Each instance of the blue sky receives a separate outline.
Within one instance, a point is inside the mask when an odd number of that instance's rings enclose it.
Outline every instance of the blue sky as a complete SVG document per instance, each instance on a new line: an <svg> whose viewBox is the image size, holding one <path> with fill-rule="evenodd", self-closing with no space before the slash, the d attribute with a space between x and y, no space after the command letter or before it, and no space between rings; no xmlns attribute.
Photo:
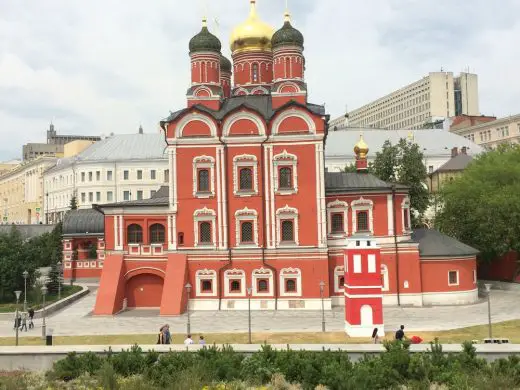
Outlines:
<svg viewBox="0 0 520 390"><path fill-rule="evenodd" d="M87 134L132 133L142 124L146 132L156 132L159 119L185 105L185 92L189 83L188 41L200 28L200 19L206 12L211 20L218 18L220 25L218 34L223 42L224 52L229 58L228 40L232 27L247 18L248 0L155 0L148 2L133 0L90 1L66 0L0 0L0 160L20 157L22 144L29 142L44 142L46 129L51 119L59 132ZM520 61L520 0L503 0L494 3L487 0L456 1L452 0L289 0L294 25L304 33L310 101L325 104L332 117L341 114L347 104L351 110L440 68L458 73L468 67L479 75L480 109L483 114L503 116L520 112L520 79L517 74ZM258 0L258 9L262 19L276 27L281 27L285 0ZM212 22L209 28L217 34L216 25Z"/></svg>

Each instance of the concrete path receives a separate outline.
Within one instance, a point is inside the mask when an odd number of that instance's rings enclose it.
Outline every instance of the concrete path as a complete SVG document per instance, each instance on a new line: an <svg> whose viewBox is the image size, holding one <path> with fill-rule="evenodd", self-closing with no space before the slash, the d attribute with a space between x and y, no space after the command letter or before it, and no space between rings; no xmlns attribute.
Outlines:
<svg viewBox="0 0 520 390"><path fill-rule="evenodd" d="M160 317L157 310L141 310L129 311L117 316L109 317L93 317L91 312L95 302L96 290L85 297L47 318L47 328L53 329L55 335L87 335L156 333L160 325L168 323L174 333L186 333L187 314L175 317ZM414 308L389 307L384 309L385 326L386 332L392 332L401 324L405 325L407 331L439 331L488 323L487 301L482 301L474 305ZM320 311L252 311L252 332L312 332L321 330L322 315ZM200 312L191 313L191 328L194 333L219 333L248 332L248 311L220 311ZM492 290L492 321L497 322L515 319L520 319L520 291ZM342 331L344 327L344 319L343 308L336 308L325 313L327 331ZM13 336L12 321L0 321L0 337ZM38 320L35 329L21 334L22 337L41 335L41 321Z"/></svg>

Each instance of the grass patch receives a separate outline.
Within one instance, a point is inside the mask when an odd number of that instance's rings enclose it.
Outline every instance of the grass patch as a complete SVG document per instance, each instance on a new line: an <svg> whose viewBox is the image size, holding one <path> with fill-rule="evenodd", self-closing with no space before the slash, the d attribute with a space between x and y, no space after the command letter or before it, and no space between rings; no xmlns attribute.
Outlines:
<svg viewBox="0 0 520 390"><path fill-rule="evenodd" d="M27 308L32 308L37 311L43 307L43 303L41 297L41 293L36 299L32 299L34 294L28 294ZM69 296L82 290L82 286L72 285L74 286L66 285L62 285L61 294L61 299ZM14 313L16 310L16 302L14 299L12 302L0 303L0 313ZM58 301L58 293L53 293L46 296L46 306ZM17 307L20 311L23 310L23 294Z"/></svg>
<svg viewBox="0 0 520 390"><path fill-rule="evenodd" d="M303 344L330 343L334 344L349 343L370 343L370 338L348 338L344 332L328 332L270 333L252 333L252 343L257 344ZM135 344L144 345L157 343L157 334L135 334L133 335L97 335L75 336L58 336L54 338L54 345L110 345ZM488 329L487 325L476 326L446 331L434 332L409 332L407 336L418 335L427 343L437 338L442 343L450 343L459 344L464 341L481 340L488 337ZM493 334L497 337L509 338L511 343L520 343L520 320L514 320L493 324ZM248 340L248 333L204 333L207 344L246 344ZM20 337L20 345L43 345L43 340L39 337ZM0 341L0 346L15 345L15 337L2 337ZM181 334L173 334L173 344L182 344L185 336ZM393 330L388 329L386 339L391 340L393 336ZM193 333L193 338L196 343L199 337L199 333Z"/></svg>

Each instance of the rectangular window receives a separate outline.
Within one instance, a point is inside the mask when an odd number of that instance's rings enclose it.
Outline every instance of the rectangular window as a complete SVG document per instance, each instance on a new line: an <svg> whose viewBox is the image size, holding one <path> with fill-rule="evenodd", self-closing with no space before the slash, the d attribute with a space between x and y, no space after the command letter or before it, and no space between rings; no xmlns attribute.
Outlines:
<svg viewBox="0 0 520 390"><path fill-rule="evenodd" d="M81 202L84 203L86 202L86 195L85 193L81 193Z"/></svg>
<svg viewBox="0 0 520 390"><path fill-rule="evenodd" d="M178 236L177 242L179 246L183 246L184 244L184 233L179 231Z"/></svg>
<svg viewBox="0 0 520 390"><path fill-rule="evenodd" d="M231 280L229 281L230 285L230 292L237 293L237 292L241 292L241 280L237 279L233 280Z"/></svg>
<svg viewBox="0 0 520 390"><path fill-rule="evenodd" d="M428 168L428 173L431 173L429 174L433 173L433 166L430 165Z"/></svg>
<svg viewBox="0 0 520 390"><path fill-rule="evenodd" d="M406 209L403 209L404 228L404 230L410 230L410 213L408 208L404 208Z"/></svg>
<svg viewBox="0 0 520 390"><path fill-rule="evenodd" d="M210 174L208 169L200 169L197 171L198 181L198 192L209 192L210 186Z"/></svg>
<svg viewBox="0 0 520 390"><path fill-rule="evenodd" d="M100 171L96 171L96 181L100 181L101 179L101 173Z"/></svg>
<svg viewBox="0 0 520 390"><path fill-rule="evenodd" d="M93 202L94 197L93 196L93 192L89 192L89 202Z"/></svg>
<svg viewBox="0 0 520 390"><path fill-rule="evenodd" d="M90 183L93 179L93 172L89 172L88 175L88 179Z"/></svg>
<svg viewBox="0 0 520 390"><path fill-rule="evenodd" d="M294 189L293 188L293 177L292 168L290 167L280 167L279 170L279 185L279 189L286 190Z"/></svg>
<svg viewBox="0 0 520 390"><path fill-rule="evenodd" d="M112 181L113 177L113 174L111 170L107 171L106 175L107 181Z"/></svg>
<svg viewBox="0 0 520 390"><path fill-rule="evenodd" d="M293 220L283 220L285 221L281 221L281 241L284 242L294 242L294 225Z"/></svg>
<svg viewBox="0 0 520 390"><path fill-rule="evenodd" d="M156 170L151 170L150 172L150 176L151 180L155 180L156 178Z"/></svg>
<svg viewBox="0 0 520 390"><path fill-rule="evenodd" d="M138 180L142 180L143 174L142 170L137 170L137 178Z"/></svg>
<svg viewBox="0 0 520 390"><path fill-rule="evenodd" d="M124 191L123 194L123 200L126 201L130 200L130 191Z"/></svg>
<svg viewBox="0 0 520 390"><path fill-rule="evenodd" d="M165 183L169 183L169 169L165 169L167 170L164 170L164 181Z"/></svg>
<svg viewBox="0 0 520 390"><path fill-rule="evenodd" d="M335 213L331 215L331 232L334 233L343 233L344 231L344 214L342 213Z"/></svg>
<svg viewBox="0 0 520 390"><path fill-rule="evenodd" d="M155 190L151 190L150 193L150 198L151 198L155 195L157 191Z"/></svg>
<svg viewBox="0 0 520 390"><path fill-rule="evenodd" d="M288 293L293 293L297 292L297 288L296 279L292 278L288 279L285 279L285 292Z"/></svg>
<svg viewBox="0 0 520 390"><path fill-rule="evenodd" d="M257 291L260 293L265 293L269 291L269 280L267 279L257 279Z"/></svg>
<svg viewBox="0 0 520 390"><path fill-rule="evenodd" d="M361 273L362 268L361 261L361 255L357 254L356 253L353 257L353 263L354 273Z"/></svg>
<svg viewBox="0 0 520 390"><path fill-rule="evenodd" d="M451 286L455 286L459 285L459 275L458 271L449 271L448 276L448 285Z"/></svg>
<svg viewBox="0 0 520 390"><path fill-rule="evenodd" d="M96 201L99 202L101 201L101 194L100 192L96 192Z"/></svg>
<svg viewBox="0 0 520 390"><path fill-rule="evenodd" d="M85 182L85 172L81 172L81 181L84 182Z"/></svg>
<svg viewBox="0 0 520 390"><path fill-rule="evenodd" d="M375 273L376 271L376 258L375 254L369 254L368 257L368 272L371 273Z"/></svg>
<svg viewBox="0 0 520 390"><path fill-rule="evenodd" d="M247 221L241 223L241 243L248 244L253 243L253 222Z"/></svg>
<svg viewBox="0 0 520 390"><path fill-rule="evenodd" d="M212 243L212 239L211 224L210 222L201 222L199 225L199 242L202 244L210 244Z"/></svg>
<svg viewBox="0 0 520 390"><path fill-rule="evenodd" d="M123 173L123 179L125 180L129 180L129 172L128 170L124 170Z"/></svg>
<svg viewBox="0 0 520 390"><path fill-rule="evenodd" d="M142 200L143 198L143 192L142 190L138 190L137 193L137 200Z"/></svg>
<svg viewBox="0 0 520 390"><path fill-rule="evenodd" d="M113 193L112 191L108 191L107 194L107 201L109 202L113 201Z"/></svg>
<svg viewBox="0 0 520 390"><path fill-rule="evenodd" d="M252 191L253 189L253 169L248 167L246 168L241 168L239 171L239 190L242 191Z"/></svg>
<svg viewBox="0 0 520 390"><path fill-rule="evenodd" d="M212 292L212 280L201 280L201 292L208 293Z"/></svg>
<svg viewBox="0 0 520 390"><path fill-rule="evenodd" d="M358 212L357 213L357 230L358 232L369 231L368 220L368 211L360 211Z"/></svg>

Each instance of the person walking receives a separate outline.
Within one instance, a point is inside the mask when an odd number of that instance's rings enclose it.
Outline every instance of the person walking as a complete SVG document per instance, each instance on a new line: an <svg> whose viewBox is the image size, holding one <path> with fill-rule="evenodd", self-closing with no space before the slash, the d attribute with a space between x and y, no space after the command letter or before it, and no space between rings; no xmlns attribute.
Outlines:
<svg viewBox="0 0 520 390"><path fill-rule="evenodd" d="M167 323L164 327L163 332L163 344L170 344L171 342L171 336L170 329L168 324Z"/></svg>
<svg viewBox="0 0 520 390"><path fill-rule="evenodd" d="M378 344L379 343L378 328L374 328L373 332L371 337L374 344Z"/></svg>
<svg viewBox="0 0 520 390"><path fill-rule="evenodd" d="M33 318L35 313L33 308L31 308L28 310L29 320L29 329L35 328L34 327Z"/></svg>
<svg viewBox="0 0 520 390"><path fill-rule="evenodd" d="M25 311L22 315L22 320L21 331L25 330L23 329L25 328L26 333L27 331L27 314Z"/></svg>
<svg viewBox="0 0 520 390"><path fill-rule="evenodd" d="M19 312L15 312L14 324L13 329L15 329L21 325L21 319L20 314Z"/></svg>
<svg viewBox="0 0 520 390"><path fill-rule="evenodd" d="M164 338L164 331L165 325L163 325L162 327L161 325L158 336L157 344L164 344L163 340Z"/></svg>
<svg viewBox="0 0 520 390"><path fill-rule="evenodd" d="M200 335L199 340L199 344L201 345L205 345L206 343L205 338L204 340L204 336Z"/></svg>
<svg viewBox="0 0 520 390"><path fill-rule="evenodd" d="M191 337L191 334L188 334L186 339L184 340L184 344L186 345L190 345L194 344L194 343Z"/></svg>
<svg viewBox="0 0 520 390"><path fill-rule="evenodd" d="M405 339L404 327L405 328L403 324L402 326L401 324L400 329L397 330L395 334L395 339L399 341L403 341L403 339Z"/></svg>

